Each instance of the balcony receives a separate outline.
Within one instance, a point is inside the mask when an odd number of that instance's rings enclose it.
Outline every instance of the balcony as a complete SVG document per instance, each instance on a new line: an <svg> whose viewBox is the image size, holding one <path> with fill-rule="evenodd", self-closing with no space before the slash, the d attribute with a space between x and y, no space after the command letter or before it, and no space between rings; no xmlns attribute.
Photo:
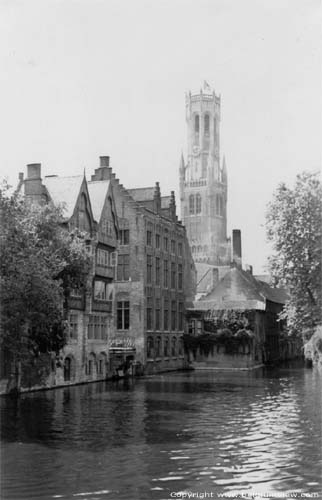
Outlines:
<svg viewBox="0 0 322 500"><path fill-rule="evenodd" d="M104 266L97 264L96 265L95 270L95 274L106 278L114 279L115 269L114 267L110 266Z"/></svg>
<svg viewBox="0 0 322 500"><path fill-rule="evenodd" d="M112 313L112 301L95 300L94 298L92 305L92 310L94 311L103 312Z"/></svg>

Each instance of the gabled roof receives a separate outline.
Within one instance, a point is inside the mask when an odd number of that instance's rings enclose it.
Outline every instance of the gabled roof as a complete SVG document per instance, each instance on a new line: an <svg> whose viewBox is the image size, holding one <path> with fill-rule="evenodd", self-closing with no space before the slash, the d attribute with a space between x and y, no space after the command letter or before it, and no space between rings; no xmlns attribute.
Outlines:
<svg viewBox="0 0 322 500"><path fill-rule="evenodd" d="M63 212L64 216L68 219L73 215L74 210L84 177L82 174L77 176L70 176L66 177L56 176L45 176L43 183L45 186L51 199L55 205L61 205L63 208Z"/></svg>
<svg viewBox="0 0 322 500"><path fill-rule="evenodd" d="M128 189L127 191L134 200L138 202L143 201L152 201L154 197L154 195L155 187L144 187L146 188L142 188Z"/></svg>
<svg viewBox="0 0 322 500"><path fill-rule="evenodd" d="M233 268L228 271L211 292L204 296L194 303L196 309L202 310L215 309L252 309L265 310L267 300L283 305L286 301L288 296L285 290L271 287L266 283L256 280L255 277L248 272L246 272L239 268Z"/></svg>
<svg viewBox="0 0 322 500"><path fill-rule="evenodd" d="M110 184L109 180L99 181L88 181L88 189L94 218L99 224L101 216L103 210L107 192L108 192Z"/></svg>

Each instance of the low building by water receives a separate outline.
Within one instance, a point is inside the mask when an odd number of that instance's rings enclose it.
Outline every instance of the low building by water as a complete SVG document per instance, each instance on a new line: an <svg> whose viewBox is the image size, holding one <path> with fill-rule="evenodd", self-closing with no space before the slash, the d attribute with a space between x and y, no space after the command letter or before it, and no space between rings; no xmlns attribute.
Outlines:
<svg viewBox="0 0 322 500"><path fill-rule="evenodd" d="M286 333L285 322L278 318L288 297L286 290L279 288L275 288L266 283L255 278L252 274L251 268L246 271L236 264L224 276L210 292L194 302L194 308L189 310L190 323L189 334L186 339L186 344L190 365L196 368L227 368L250 369L260 365L278 362L282 360L295 358L301 354L299 339L288 337Z"/></svg>

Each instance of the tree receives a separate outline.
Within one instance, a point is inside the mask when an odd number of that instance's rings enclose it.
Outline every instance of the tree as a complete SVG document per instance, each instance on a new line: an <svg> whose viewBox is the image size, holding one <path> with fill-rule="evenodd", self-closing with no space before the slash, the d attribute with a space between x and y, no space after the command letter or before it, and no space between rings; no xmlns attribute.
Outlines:
<svg viewBox="0 0 322 500"><path fill-rule="evenodd" d="M76 230L69 232L62 224L62 210L50 204L40 206L31 204L14 196L8 196L7 188L1 188L0 193L0 220L1 224L0 247L1 326L0 333L1 348L13 359L16 364L40 353L58 352L66 343L66 311L70 288L85 288L90 263L90 259L85 246L86 235Z"/></svg>
<svg viewBox="0 0 322 500"><path fill-rule="evenodd" d="M281 184L277 189L269 206L266 217L267 239L273 243L274 254L269 260L270 269L275 285L285 286L289 289L290 297L281 316L287 320L289 332L301 335L307 340L313 333L316 326L322 324L322 290L321 269L322 251L321 240L322 190L320 181L316 173L305 172L297 176L294 188L288 188L285 184Z"/></svg>

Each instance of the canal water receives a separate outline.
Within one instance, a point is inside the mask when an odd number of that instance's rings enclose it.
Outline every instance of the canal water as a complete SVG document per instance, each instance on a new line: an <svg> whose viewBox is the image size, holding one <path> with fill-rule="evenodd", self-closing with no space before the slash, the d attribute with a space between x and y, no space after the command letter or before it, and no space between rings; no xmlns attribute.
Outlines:
<svg viewBox="0 0 322 500"><path fill-rule="evenodd" d="M213 371L173 372L142 379L98 383L27 394L17 399L1 398L1 475L2 499L85 499L132 500L185 498L184 493L198 493L199 498L219 498L224 493L230 496L239 494L268 496L272 498L311 497L322 498L321 481L322 466L321 397L322 392L321 375L315 370L295 366L250 372L219 372Z"/></svg>

